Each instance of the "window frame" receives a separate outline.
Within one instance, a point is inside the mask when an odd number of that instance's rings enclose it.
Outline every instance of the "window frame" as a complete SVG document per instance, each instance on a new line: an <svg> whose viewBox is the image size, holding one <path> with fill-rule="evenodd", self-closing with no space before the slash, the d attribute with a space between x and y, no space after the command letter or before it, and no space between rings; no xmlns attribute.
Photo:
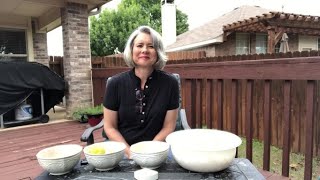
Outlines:
<svg viewBox="0 0 320 180"><path fill-rule="evenodd" d="M0 60L12 60L12 59L16 60L20 60L27 61L28 57L28 52L27 35L27 30L25 29L20 29L6 28L0 27L0 33L1 31L10 32L19 32L19 33L23 32L24 34L24 40L25 46L24 44L25 49L24 50L25 54L17 53L3 52L2 48L6 46L4 44L0 44Z"/></svg>
<svg viewBox="0 0 320 180"><path fill-rule="evenodd" d="M267 53L268 47L267 48L268 39L268 35L266 34L260 33L256 33L255 44L255 53L258 54L263 54ZM263 50L261 51L260 49L258 53L258 48L260 48ZM258 45L259 43L259 47Z"/></svg>
<svg viewBox="0 0 320 180"><path fill-rule="evenodd" d="M248 33L236 33L235 44L235 54L237 55L250 54L250 34ZM238 46L239 45L241 46ZM242 46L243 45L245 46Z"/></svg>

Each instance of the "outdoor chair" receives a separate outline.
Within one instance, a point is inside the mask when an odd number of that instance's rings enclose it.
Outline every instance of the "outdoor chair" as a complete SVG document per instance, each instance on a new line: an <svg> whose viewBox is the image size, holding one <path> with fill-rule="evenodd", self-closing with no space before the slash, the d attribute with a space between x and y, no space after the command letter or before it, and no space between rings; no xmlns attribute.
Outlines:
<svg viewBox="0 0 320 180"><path fill-rule="evenodd" d="M179 74L175 74L173 75L177 78L179 85L179 90L180 94L179 101L179 108L178 117L176 123L176 127L175 131L180 130L186 129L190 129L190 127L188 124L185 109L181 109L181 101L182 103L181 94L181 85L180 78ZM104 123L103 119L100 123L93 127L91 127L87 128L81 136L81 141L87 143L87 145L93 144L94 143L94 139L93 132L98 129L103 128ZM105 138L106 136L103 130L102 136L103 135ZM107 85L110 78L108 78L106 84Z"/></svg>

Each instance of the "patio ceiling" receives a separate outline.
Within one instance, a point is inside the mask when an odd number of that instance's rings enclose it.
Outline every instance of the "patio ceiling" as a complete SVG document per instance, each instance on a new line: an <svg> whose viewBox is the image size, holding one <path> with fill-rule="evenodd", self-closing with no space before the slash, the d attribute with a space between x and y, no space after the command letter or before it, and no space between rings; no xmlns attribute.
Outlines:
<svg viewBox="0 0 320 180"><path fill-rule="evenodd" d="M0 16L9 18L10 17L15 17L12 19L18 20L22 19L31 18L36 22L37 22L37 26L39 31L45 31L47 32L61 25L61 21L60 8L63 8L67 2L72 2L84 4L88 4L88 12L112 0L2 0L4 1L0 7ZM0 26L5 24L0 21ZM7 21L2 21L5 22Z"/></svg>
<svg viewBox="0 0 320 180"><path fill-rule="evenodd" d="M262 32L267 33L269 29L274 29L275 32L282 32L298 34L311 35L320 35L320 17L316 16L304 15L287 13L279 12L271 12L265 14L240 21L229 24L223 26L223 31L228 34L235 31L240 32L251 32L253 33L258 32Z"/></svg>

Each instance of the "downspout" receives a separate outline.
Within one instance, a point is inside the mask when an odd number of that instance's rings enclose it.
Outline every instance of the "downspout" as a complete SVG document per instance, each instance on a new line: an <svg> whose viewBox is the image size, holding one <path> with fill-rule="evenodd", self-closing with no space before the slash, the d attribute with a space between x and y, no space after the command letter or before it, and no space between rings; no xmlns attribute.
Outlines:
<svg viewBox="0 0 320 180"><path fill-rule="evenodd" d="M100 13L102 9L102 5L97 6L96 8L93 8L98 10L94 11L90 11L88 15L88 16L92 16L96 15Z"/></svg>

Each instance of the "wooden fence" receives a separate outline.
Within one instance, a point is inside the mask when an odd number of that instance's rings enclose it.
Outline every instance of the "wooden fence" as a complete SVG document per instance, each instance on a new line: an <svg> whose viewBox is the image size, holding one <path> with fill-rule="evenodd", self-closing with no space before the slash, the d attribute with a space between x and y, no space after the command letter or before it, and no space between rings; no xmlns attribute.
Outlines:
<svg viewBox="0 0 320 180"><path fill-rule="evenodd" d="M63 57L59 56L50 56L49 59L49 68L58 74L62 77L64 77L63 61Z"/></svg>
<svg viewBox="0 0 320 180"><path fill-rule="evenodd" d="M115 67L125 67L127 66L123 59L123 58L122 54L119 54L115 55L100 57L92 57L92 68L96 68ZM167 64L171 64L173 63L175 64L180 62L180 63L185 61L185 59L192 60L198 59L202 59L206 57L205 51L185 51L181 52L171 52L167 53L168 59L168 60Z"/></svg>
<svg viewBox="0 0 320 180"><path fill-rule="evenodd" d="M320 140L319 103L320 57L307 57L305 58L286 58L259 60L250 60L217 62L209 58L205 58L206 63L180 64L175 64L167 65L164 70L180 74L181 78L183 106L186 110L189 124L194 128L214 128L226 130L245 136L247 140L247 158L252 161L252 139L255 138L262 140L264 144L263 169L270 170L270 145L275 145L283 148L282 166L282 175L288 176L289 172L289 151L302 152L305 154L305 179L311 179L312 175L312 159L313 155L320 155ZM120 72L128 70L128 68L120 67L107 68L93 69L94 101L96 105L101 103L105 88L105 78L109 77Z"/></svg>
<svg viewBox="0 0 320 180"><path fill-rule="evenodd" d="M168 60L167 64L177 64L209 62L233 61L250 60L273 59L283 58L306 57L312 57L320 55L320 51L306 51L298 52L300 51L283 53L263 54L242 55L224 56L206 57L205 51L185 51L183 52L172 52L168 53ZM92 57L91 60L92 68L96 68L119 67L127 67L126 63L124 62L122 54L107 56L99 57ZM50 56L49 67L63 77L63 57L59 56Z"/></svg>

